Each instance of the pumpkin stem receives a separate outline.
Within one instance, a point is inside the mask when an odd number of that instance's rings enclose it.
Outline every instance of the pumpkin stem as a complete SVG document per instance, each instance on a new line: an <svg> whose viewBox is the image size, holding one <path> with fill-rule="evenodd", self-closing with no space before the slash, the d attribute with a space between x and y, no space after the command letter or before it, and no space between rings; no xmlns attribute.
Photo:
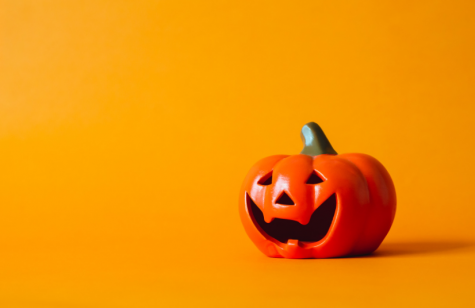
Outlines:
<svg viewBox="0 0 475 308"><path fill-rule="evenodd" d="M304 125L301 131L301 138L304 143L304 148L300 153L312 156L316 156L322 154L331 154L336 155L337 153L333 148L322 130L319 125L314 122L311 122Z"/></svg>

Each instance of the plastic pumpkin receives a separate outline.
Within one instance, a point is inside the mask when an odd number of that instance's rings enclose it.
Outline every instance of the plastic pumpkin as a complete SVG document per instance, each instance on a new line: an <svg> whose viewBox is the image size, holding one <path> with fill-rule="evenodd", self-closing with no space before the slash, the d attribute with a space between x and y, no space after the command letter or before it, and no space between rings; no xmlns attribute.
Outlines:
<svg viewBox="0 0 475 308"><path fill-rule="evenodd" d="M303 126L301 135L305 147L298 155L277 155L264 158L252 167L245 179L240 192L239 203L240 217L246 232L257 248L270 257L299 258L324 258L363 255L371 253L377 249L387 234L394 219L396 208L396 199L395 188L388 172L376 159L364 154L337 154L321 129L316 123L311 122Z"/></svg>

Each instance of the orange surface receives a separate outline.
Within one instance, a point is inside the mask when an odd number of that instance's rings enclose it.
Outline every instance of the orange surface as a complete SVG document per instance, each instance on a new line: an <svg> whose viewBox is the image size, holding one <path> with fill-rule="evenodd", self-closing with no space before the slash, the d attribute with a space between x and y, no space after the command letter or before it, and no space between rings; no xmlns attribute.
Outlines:
<svg viewBox="0 0 475 308"><path fill-rule="evenodd" d="M462 1L33 1L1 0L0 9L0 307L142 307L191 306L265 307L314 306L348 307L467 307L475 305L475 207L473 203L475 164L475 86L475 1ZM271 259L262 255L246 236L239 219L237 207L239 187L251 166L259 159L274 154L297 154L301 149L299 134L302 125L313 120L321 125L338 153L368 153L385 165L395 183L399 203L394 224L386 240L374 255L361 258L314 260Z"/></svg>

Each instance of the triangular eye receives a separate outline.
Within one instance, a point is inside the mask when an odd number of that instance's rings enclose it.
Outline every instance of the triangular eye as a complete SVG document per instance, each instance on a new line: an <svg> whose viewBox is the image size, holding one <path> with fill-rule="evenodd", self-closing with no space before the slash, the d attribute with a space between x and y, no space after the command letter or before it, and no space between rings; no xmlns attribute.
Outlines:
<svg viewBox="0 0 475 308"><path fill-rule="evenodd" d="M313 171L312 173L306 182L306 184L318 184L323 182L323 181L320 176L315 172L317 171Z"/></svg>
<svg viewBox="0 0 475 308"><path fill-rule="evenodd" d="M266 186L272 184L272 171L270 172L261 178L258 182L258 184Z"/></svg>

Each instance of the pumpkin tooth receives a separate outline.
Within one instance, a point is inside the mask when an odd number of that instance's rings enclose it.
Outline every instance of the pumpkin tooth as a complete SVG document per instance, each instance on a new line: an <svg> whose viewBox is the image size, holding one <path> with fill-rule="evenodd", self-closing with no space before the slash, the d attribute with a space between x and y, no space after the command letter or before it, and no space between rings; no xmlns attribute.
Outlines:
<svg viewBox="0 0 475 308"><path fill-rule="evenodd" d="M264 219L266 223L271 223L274 219L274 217L265 216Z"/></svg>
<svg viewBox="0 0 475 308"><path fill-rule="evenodd" d="M298 240L294 239L290 239L287 241L287 245L294 246L298 246L299 242Z"/></svg>
<svg viewBox="0 0 475 308"><path fill-rule="evenodd" d="M303 217L297 221L302 225L308 225L310 221L310 218L312 217Z"/></svg>

